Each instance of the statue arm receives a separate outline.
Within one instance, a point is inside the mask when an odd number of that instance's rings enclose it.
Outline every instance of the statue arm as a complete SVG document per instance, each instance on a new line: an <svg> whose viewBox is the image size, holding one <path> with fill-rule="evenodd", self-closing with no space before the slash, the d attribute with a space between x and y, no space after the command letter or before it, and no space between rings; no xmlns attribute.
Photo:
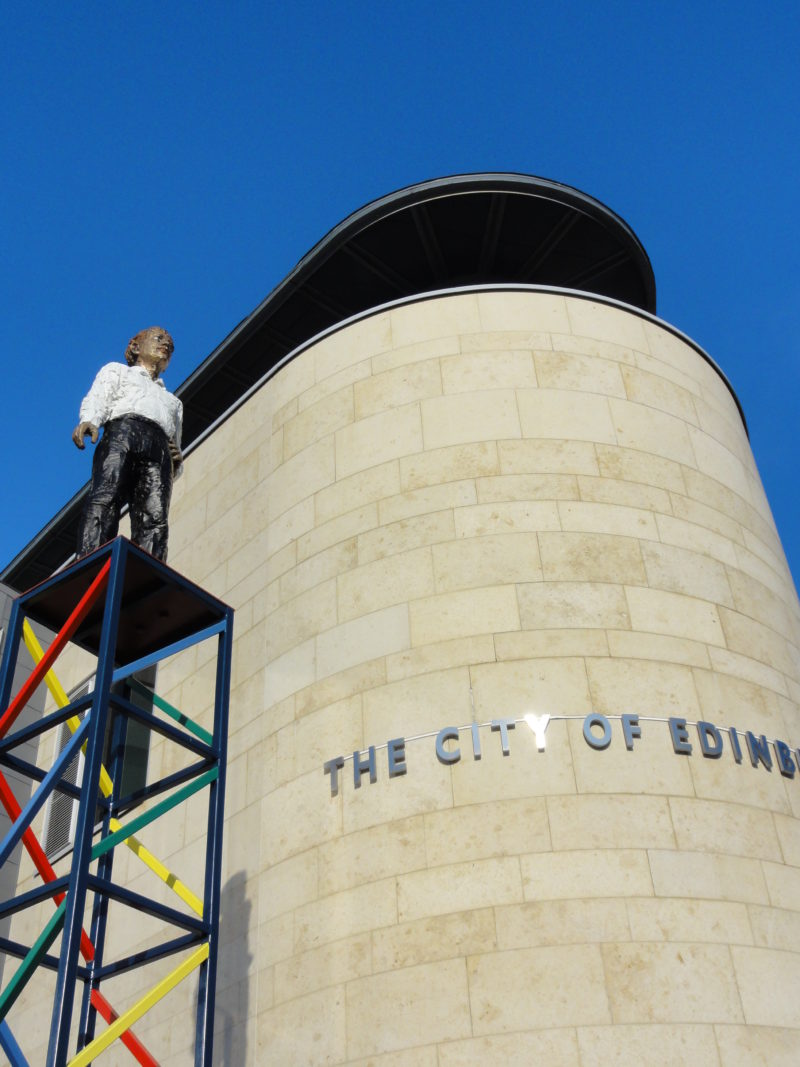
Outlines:
<svg viewBox="0 0 800 1067"><path fill-rule="evenodd" d="M181 447L183 408L182 404L178 399L175 417L175 427L174 434L169 439L169 448L173 466L173 477L177 479L181 475L183 467L183 458Z"/></svg>
<svg viewBox="0 0 800 1067"><path fill-rule="evenodd" d="M78 424L73 431L72 440L78 448L84 449L84 437L90 436L93 444L97 442L100 427L108 420L115 392L119 384L119 367L114 364L107 364L98 372L90 389L81 404Z"/></svg>

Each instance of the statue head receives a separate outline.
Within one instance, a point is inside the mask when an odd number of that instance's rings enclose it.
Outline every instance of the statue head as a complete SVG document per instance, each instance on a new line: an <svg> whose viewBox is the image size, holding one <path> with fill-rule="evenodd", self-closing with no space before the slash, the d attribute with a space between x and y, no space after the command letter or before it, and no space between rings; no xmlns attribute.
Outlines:
<svg viewBox="0 0 800 1067"><path fill-rule="evenodd" d="M125 354L125 359L129 366L134 366L144 356L150 360L155 359L161 362L159 372L165 368L174 350L174 343L170 333L161 327L155 326L140 331L129 341Z"/></svg>

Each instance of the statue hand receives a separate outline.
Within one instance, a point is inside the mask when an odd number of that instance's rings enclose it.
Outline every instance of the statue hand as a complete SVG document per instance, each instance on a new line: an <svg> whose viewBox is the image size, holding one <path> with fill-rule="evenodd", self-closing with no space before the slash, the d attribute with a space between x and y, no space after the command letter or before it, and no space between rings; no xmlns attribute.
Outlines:
<svg viewBox="0 0 800 1067"><path fill-rule="evenodd" d="M93 445L97 443L99 431L97 426L90 422L80 422L71 435L74 443L79 449L83 450L85 446L84 441L84 436L90 436Z"/></svg>
<svg viewBox="0 0 800 1067"><path fill-rule="evenodd" d="M183 457L180 449L177 445L174 439L170 438L168 442L169 450L174 470L182 465L183 461Z"/></svg>

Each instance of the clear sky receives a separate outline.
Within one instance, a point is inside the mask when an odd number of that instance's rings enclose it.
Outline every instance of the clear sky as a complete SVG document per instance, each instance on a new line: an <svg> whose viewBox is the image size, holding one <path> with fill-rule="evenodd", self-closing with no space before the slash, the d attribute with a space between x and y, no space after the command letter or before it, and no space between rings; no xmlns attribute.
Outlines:
<svg viewBox="0 0 800 1067"><path fill-rule="evenodd" d="M79 453L69 441L79 403L99 365L122 357L126 340L143 325L164 324L177 342L166 385L175 388L328 230L362 204L404 185L451 173L499 170L527 172L573 185L605 202L633 227L650 255L657 281L659 314L702 344L727 373L745 409L756 457L794 575L800 575L800 517L795 488L797 414L800 403L800 265L796 200L800 167L800 35L796 4L610 0L599 3L438 0L262 3L249 2L15 3L5 15L0 117L4 155L0 186L3 233L1 347L5 397L0 566L5 565L89 477L90 451Z"/></svg>

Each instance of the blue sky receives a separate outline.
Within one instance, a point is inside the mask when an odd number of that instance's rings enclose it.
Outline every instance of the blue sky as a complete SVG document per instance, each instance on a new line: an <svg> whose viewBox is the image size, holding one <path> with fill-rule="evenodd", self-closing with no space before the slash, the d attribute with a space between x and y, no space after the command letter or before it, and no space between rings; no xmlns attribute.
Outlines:
<svg viewBox="0 0 800 1067"><path fill-rule="evenodd" d="M130 334L155 322L172 331L177 349L165 381L174 389L332 226L366 202L404 185L445 174L487 170L519 170L574 185L608 204L634 228L650 255L657 280L659 314L701 343L727 373L745 409L756 457L793 572L800 575L800 512L795 497L796 430L800 390L800 264L795 203L800 167L800 33L794 4L580 2L380 2L155 4L13 4L4 21L0 124L6 159L0 178L3 235L1 348L6 390L0 564L5 565L88 478L90 457L69 443L80 399L101 363L120 358Z"/></svg>

